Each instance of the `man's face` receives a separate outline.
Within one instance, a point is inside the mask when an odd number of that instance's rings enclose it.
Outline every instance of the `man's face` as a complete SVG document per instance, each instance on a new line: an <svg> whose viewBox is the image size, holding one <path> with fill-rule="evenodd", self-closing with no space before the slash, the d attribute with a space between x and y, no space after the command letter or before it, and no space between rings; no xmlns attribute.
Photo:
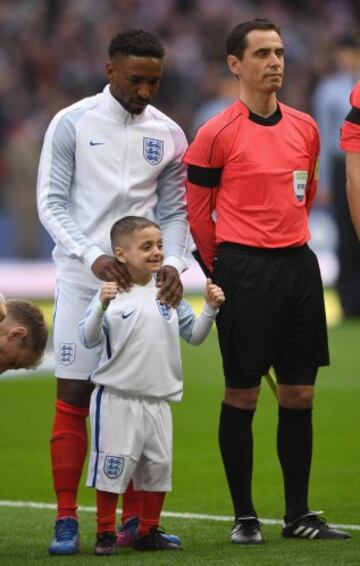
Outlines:
<svg viewBox="0 0 360 566"><path fill-rule="evenodd" d="M5 342L1 342L0 347L0 374L10 369L32 368L36 362L35 356L31 350L22 346L20 340L12 340Z"/></svg>
<svg viewBox="0 0 360 566"><path fill-rule="evenodd" d="M228 61L229 67L232 73L239 77L240 83L240 92L243 87L248 91L268 93L276 92L282 85L284 68L284 47L281 38L278 33L272 30L253 30L246 35L247 44L241 60L232 55L228 55Z"/></svg>
<svg viewBox="0 0 360 566"><path fill-rule="evenodd" d="M356 48L348 47L336 47L334 54L334 58L337 68L348 73L358 74L360 68L360 50Z"/></svg>
<svg viewBox="0 0 360 566"><path fill-rule="evenodd" d="M151 101L158 89L163 70L163 60L152 57L116 55L106 65L110 86L111 93L122 105L126 110L132 114L140 114Z"/></svg>

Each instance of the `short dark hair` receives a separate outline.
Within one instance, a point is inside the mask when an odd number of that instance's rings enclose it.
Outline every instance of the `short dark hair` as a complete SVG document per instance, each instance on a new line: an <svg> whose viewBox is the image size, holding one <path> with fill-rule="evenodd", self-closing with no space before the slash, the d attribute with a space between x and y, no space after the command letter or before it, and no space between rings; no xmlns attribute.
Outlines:
<svg viewBox="0 0 360 566"><path fill-rule="evenodd" d="M6 304L7 316L12 318L13 320L27 328L28 332L26 336L23 339L22 346L32 351L34 355L34 367L36 367L40 362L47 343L48 335L48 329L42 312L37 305L29 301L21 299L7 299Z"/></svg>
<svg viewBox="0 0 360 566"><path fill-rule="evenodd" d="M111 229L110 234L111 243L113 252L117 242L122 236L130 234L136 230L139 230L150 227L155 227L161 230L158 224L144 217L130 216L126 216L119 220L114 223Z"/></svg>
<svg viewBox="0 0 360 566"><path fill-rule="evenodd" d="M358 36L349 34L345 34L340 36L335 39L335 47L338 49L351 49L353 50L360 49L360 40Z"/></svg>
<svg viewBox="0 0 360 566"><path fill-rule="evenodd" d="M264 18L262 19L256 19L240 23L231 31L227 38L226 45L226 55L234 55L240 59L241 59L247 46L247 42L246 37L249 32L256 30L275 31L281 36L280 28L269 19Z"/></svg>
<svg viewBox="0 0 360 566"><path fill-rule="evenodd" d="M111 58L118 54L127 56L132 55L136 56L151 57L162 59L165 54L165 50L157 35L146 31L142 29L129 29L117 34L111 40L108 49L109 58Z"/></svg>

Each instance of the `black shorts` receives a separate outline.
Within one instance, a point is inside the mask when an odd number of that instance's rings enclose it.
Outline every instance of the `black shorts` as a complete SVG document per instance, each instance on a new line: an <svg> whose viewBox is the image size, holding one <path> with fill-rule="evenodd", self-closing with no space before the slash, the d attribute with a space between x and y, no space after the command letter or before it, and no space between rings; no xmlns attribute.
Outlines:
<svg viewBox="0 0 360 566"><path fill-rule="evenodd" d="M262 376L273 366L279 383L290 384L314 384L318 368L329 364L326 320L321 276L316 256L308 246L292 248L270 249L256 248L235 244L225 243L220 245L214 264L213 281L223 288L226 299L217 317L219 341L223 362L226 386L233 388L253 387L259 384Z"/></svg>

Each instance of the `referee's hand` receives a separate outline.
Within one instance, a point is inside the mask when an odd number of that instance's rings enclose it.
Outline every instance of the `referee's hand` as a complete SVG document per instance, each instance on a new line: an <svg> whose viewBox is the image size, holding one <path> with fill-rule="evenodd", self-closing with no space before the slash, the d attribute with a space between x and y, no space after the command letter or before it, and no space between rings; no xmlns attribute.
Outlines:
<svg viewBox="0 0 360 566"><path fill-rule="evenodd" d="M118 285L118 291L129 291L133 284L129 273L125 265L121 263L114 257L105 255L100 255L91 266L92 271L97 278L103 281L115 281Z"/></svg>

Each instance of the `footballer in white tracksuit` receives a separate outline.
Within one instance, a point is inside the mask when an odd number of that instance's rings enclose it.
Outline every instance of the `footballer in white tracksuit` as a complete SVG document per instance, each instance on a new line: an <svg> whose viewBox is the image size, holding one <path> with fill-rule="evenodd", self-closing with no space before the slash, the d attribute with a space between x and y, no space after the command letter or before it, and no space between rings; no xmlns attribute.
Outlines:
<svg viewBox="0 0 360 566"><path fill-rule="evenodd" d="M111 301L107 310L103 310L100 300L100 292L95 296L79 326L80 339L85 347L92 348L101 345L102 353L99 367L93 373L91 379L97 386L92 395L90 408L91 434L91 449L87 485L102 491L124 493L131 478L136 490L157 491L165 492L171 490L172 434L172 418L168 401L180 401L183 391L179 333L188 343L199 344L208 335L218 310L206 304L197 319L189 304L183 299L177 309L168 308L157 300L157 288L153 278L149 283L143 286L134 284L129 293L118 293L115 299Z"/></svg>
<svg viewBox="0 0 360 566"><path fill-rule="evenodd" d="M100 349L85 350L78 338L77 326L100 281L91 273L91 266L100 255L112 255L109 235L112 224L117 220L128 215L144 216L159 223L163 235L165 256L164 265L171 265L181 273L186 267L186 254L189 243L189 234L185 208L185 167L180 160L188 144L180 127L160 111L149 104L139 116L129 113L112 95L107 85L102 93L84 99L59 112L50 124L45 137L40 161L37 190L40 219L55 242L53 254L56 270L57 287L54 323L54 346L57 378L87 379L98 363Z"/></svg>

